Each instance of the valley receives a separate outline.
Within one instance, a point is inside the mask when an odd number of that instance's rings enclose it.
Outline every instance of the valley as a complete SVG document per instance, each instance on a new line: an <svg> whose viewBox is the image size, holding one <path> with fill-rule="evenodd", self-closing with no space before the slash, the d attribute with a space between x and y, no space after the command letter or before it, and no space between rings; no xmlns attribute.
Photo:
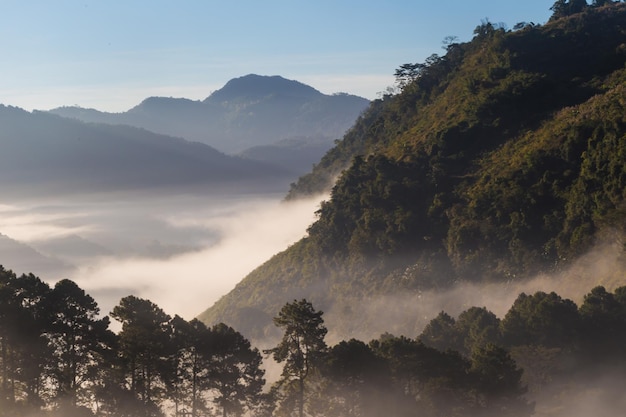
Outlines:
<svg viewBox="0 0 626 417"><path fill-rule="evenodd" d="M222 416L281 417L477 416L543 417L623 415L626 405L617 388L626 383L626 279L626 5L621 1L555 1L547 23L519 22L512 27L482 19L468 42L447 36L441 55L434 53L420 62L398 64L395 85L371 101L345 93L327 95L296 80L251 74L235 78L203 100L151 96L126 112L112 113L72 106L33 112L3 104L0 113L0 417L189 417Z"/></svg>

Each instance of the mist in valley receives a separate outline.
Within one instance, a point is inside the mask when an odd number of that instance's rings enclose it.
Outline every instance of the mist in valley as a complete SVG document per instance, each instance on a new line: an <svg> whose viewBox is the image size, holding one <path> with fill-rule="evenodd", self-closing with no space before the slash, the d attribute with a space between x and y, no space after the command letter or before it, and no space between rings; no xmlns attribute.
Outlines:
<svg viewBox="0 0 626 417"><path fill-rule="evenodd" d="M126 193L75 196L71 199L17 200L0 206L0 229L4 235L65 266L55 271L14 270L18 273L34 272L51 285L61 279L69 277L97 301L104 316L124 297L131 294L152 301L169 314L178 314L189 321L230 290L252 270L305 235L307 227L315 220L315 212L324 196L286 203L281 193L200 195L133 195ZM568 267L550 274L504 283L459 283L446 290L423 291L417 294L400 294L349 300L350 309L332 307L323 313L329 332L326 339L329 347L354 338L367 343L385 333L417 339L426 326L441 310L455 317L472 306L485 307L502 319L520 293L554 292L579 304L592 287L602 284L611 290L620 285L624 272L623 245L615 233L605 233L603 239L590 251ZM625 382L622 375L606 370L585 378L553 381L538 391L536 385L526 396L535 403L536 416L585 416L592 412L600 417L611 416L626 406L615 388ZM274 382L279 378L281 366L264 357L267 381ZM275 345L277 340L252 340L254 346L268 347ZM7 259L17 265L28 265L28 259ZM555 400L554 396L572 395L572 400ZM351 330L341 325L347 322L351 322ZM119 331L119 324L114 321L112 328ZM13 269L8 261L4 266Z"/></svg>
<svg viewBox="0 0 626 417"><path fill-rule="evenodd" d="M575 261L551 273L540 274L534 277L512 279L507 282L478 283L468 282L458 282L447 288L375 296L351 300L349 309L343 308L327 310L326 315L330 331L328 337L333 342L352 337L364 340L371 340L386 332L409 337L417 337L427 324L442 311L455 316L471 307L484 307L501 318L506 314L520 293L533 294L539 291L548 293L554 292L579 304L594 286L603 285L608 291L624 285L623 278L626 274L626 259L624 255L623 242L617 238L617 233L607 233L594 247ZM342 328L341 323L350 323L350 329Z"/></svg>
<svg viewBox="0 0 626 417"><path fill-rule="evenodd" d="M122 193L74 196L70 198L5 202L0 208L0 234L29 249L22 258L5 257L2 265L18 274L33 272L49 284L68 277L94 297L105 315L126 295L133 295L153 301L169 313L191 319L227 292L251 270L304 236L307 227L312 221L321 197L286 203L281 193L230 193L210 195L172 194L154 195ZM36 263L37 259L46 259L45 263Z"/></svg>

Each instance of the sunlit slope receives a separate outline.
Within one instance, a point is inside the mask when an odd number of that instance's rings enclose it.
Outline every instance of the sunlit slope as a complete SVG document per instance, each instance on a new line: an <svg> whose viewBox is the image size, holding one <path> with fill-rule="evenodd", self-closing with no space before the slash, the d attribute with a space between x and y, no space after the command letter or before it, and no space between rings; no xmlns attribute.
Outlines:
<svg viewBox="0 0 626 417"><path fill-rule="evenodd" d="M600 236L619 240L623 235L626 167L626 4L615 4L540 25L522 25L512 32L486 23L478 27L472 42L448 45L446 56L429 58L422 66L414 66L408 83L399 93L374 102L335 148L328 152L313 171L292 187L289 199L324 190L338 174L330 200L322 204L317 221L309 228L309 236L255 270L234 289L200 317L207 322L224 321L251 335L260 336L281 304L298 297L308 297L322 310L330 310L348 332L362 325L351 313L358 298L447 288L461 281L482 282L519 281L536 273L560 271L592 247Z"/></svg>

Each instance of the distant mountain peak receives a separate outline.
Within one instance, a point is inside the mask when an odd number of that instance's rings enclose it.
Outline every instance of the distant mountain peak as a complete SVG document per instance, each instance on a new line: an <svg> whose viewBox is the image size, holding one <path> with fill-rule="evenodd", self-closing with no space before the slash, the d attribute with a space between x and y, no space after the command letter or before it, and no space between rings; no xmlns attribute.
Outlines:
<svg viewBox="0 0 626 417"><path fill-rule="evenodd" d="M69 107L54 109L51 113L88 122L134 126L154 132L207 144L223 152L234 154L256 146L268 145L280 140L296 136L338 138L351 126L359 115L370 104L366 98L345 94L327 95L306 84L278 76L268 76L249 74L232 80L203 101L169 97L149 97L126 112L114 114ZM309 166L316 160L301 166Z"/></svg>
<svg viewBox="0 0 626 417"><path fill-rule="evenodd" d="M173 109L185 110L193 107L199 103L196 101L185 98L161 97L157 96L153 96L145 99L139 104L129 110L129 112L146 111L167 111Z"/></svg>
<svg viewBox="0 0 626 417"><path fill-rule="evenodd" d="M324 95L314 88L300 82L293 80L289 80L280 76L266 76L254 74L249 74L244 76L232 79L226 83L224 87L211 94L204 102L218 102L227 101L235 99L250 99L261 98L273 95L291 96L305 98L309 98Z"/></svg>

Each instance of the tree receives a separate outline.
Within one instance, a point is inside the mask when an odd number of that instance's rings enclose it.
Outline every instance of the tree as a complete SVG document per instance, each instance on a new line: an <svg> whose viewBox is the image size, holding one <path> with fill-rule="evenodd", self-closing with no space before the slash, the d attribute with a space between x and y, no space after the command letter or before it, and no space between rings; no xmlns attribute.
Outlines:
<svg viewBox="0 0 626 417"><path fill-rule="evenodd" d="M460 351L461 350L463 341L459 340L459 336L457 332L455 319L442 310L438 315L427 324L418 338L426 345L442 351L449 349Z"/></svg>
<svg viewBox="0 0 626 417"><path fill-rule="evenodd" d="M582 334L586 337L582 338L582 342L587 350L596 357L605 359L614 363L615 356L611 356L622 352L626 338L623 331L626 325L626 312L623 305L616 299L615 295L609 292L602 286L597 286L591 290L591 292L584 296L584 300L579 309L582 325Z"/></svg>
<svg viewBox="0 0 626 417"><path fill-rule="evenodd" d="M239 416L246 410L250 410L257 401L265 382L264 377L264 371L261 367L262 358L258 350L251 347L250 342L238 332L225 324L221 323L214 326L211 330L213 336L212 355L210 369L209 387L215 392L214 401L221 409L224 417L233 414Z"/></svg>
<svg viewBox="0 0 626 417"><path fill-rule="evenodd" d="M324 415L338 415L350 417L373 416L380 415L385 405L384 396L388 390L391 383L385 361L374 353L368 345L355 339L343 341L331 348L327 354L323 369L324 381L324 387L321 394L321 401L325 406Z"/></svg>
<svg viewBox="0 0 626 417"><path fill-rule="evenodd" d="M49 323L49 312L48 303L50 287L40 279L32 274L17 276L12 272L4 270L0 265L0 372L1 384L0 409L11 414L18 405L24 412L38 410L43 404L42 397L47 386L45 379L51 355L47 340L42 336Z"/></svg>
<svg viewBox="0 0 626 417"><path fill-rule="evenodd" d="M574 302L568 299L563 299L554 292L548 293L539 291L533 295L520 294L501 322L502 337L507 346L538 345L571 349L575 347L578 339L580 324L580 319L577 306Z"/></svg>
<svg viewBox="0 0 626 417"><path fill-rule="evenodd" d="M94 386L98 367L103 365L104 351L111 347L107 342L113 339L112 333L108 330L109 322L108 317L98 318L99 309L94 299L72 281L66 279L58 282L50 294L52 316L50 326L46 335L53 350L54 362L52 376L55 382L57 390L57 396L61 404L72 409L79 405L91 405L88 389Z"/></svg>
<svg viewBox="0 0 626 417"><path fill-rule="evenodd" d="M275 325L284 330L282 340L276 347L264 351L264 353L269 354L279 363L284 363L280 379L277 383L289 394L294 392L299 417L303 417L304 411L306 383L309 378L318 367L327 348L324 338L327 332L322 316L323 312L315 310L312 304L305 299L285 304L273 321Z"/></svg>
<svg viewBox="0 0 626 417"><path fill-rule="evenodd" d="M173 356L176 370L175 377L171 379L171 400L175 402L176 410L182 407L188 406L192 417L203 415L209 410L207 402L209 398L221 409L224 416L233 414L240 415L245 411L251 410L257 401L264 384L264 371L261 367L261 356L258 350L251 347L250 342L232 328L223 324L217 324L211 329L195 318L188 322L176 315L171 321L172 339L176 352Z"/></svg>
<svg viewBox="0 0 626 417"><path fill-rule="evenodd" d="M474 29L473 33L479 38L483 38L488 37L494 34L496 30L495 26L489 21L490 20L486 18L482 20L481 19L481 24Z"/></svg>
<svg viewBox="0 0 626 417"><path fill-rule="evenodd" d="M479 415L494 416L510 416L521 417L533 414L534 405L529 403L524 397L528 389L521 382L523 370L519 368L506 350L491 344L489 344L476 350L472 357L471 372L475 378L476 394L476 407L483 410Z"/></svg>
<svg viewBox="0 0 626 417"><path fill-rule="evenodd" d="M460 314L456 320L443 311L426 326L419 338L423 342L428 345L442 351L449 349L455 350L466 356L470 356L473 350L478 347L484 346L488 343L498 343L500 340L500 321L495 315L484 307L471 307Z"/></svg>
<svg viewBox="0 0 626 417"><path fill-rule="evenodd" d="M588 7L586 0L557 0L550 9L554 12L550 19L554 20L569 16L573 14L582 12L586 8Z"/></svg>
<svg viewBox="0 0 626 417"><path fill-rule="evenodd" d="M144 415L159 415L158 405L166 396L164 387L168 379L172 377L172 351L170 341L169 316L155 304L150 301L133 296L126 296L113 310L110 316L122 323L122 329L119 334L120 341L119 352L128 389L134 397L138 399L142 407Z"/></svg>
<svg viewBox="0 0 626 417"><path fill-rule="evenodd" d="M426 65L418 63L407 63L402 65L395 71L394 76L396 80L396 83L400 89L404 89L407 85L416 80L424 69Z"/></svg>
<svg viewBox="0 0 626 417"><path fill-rule="evenodd" d="M18 349L15 340L16 336L15 331L16 320L19 310L19 306L16 302L11 284L15 279L15 275L10 271L6 270L0 265L0 411L0 416L6 416L5 411L11 411L15 403L15 393L14 382L16 374L16 368L14 356Z"/></svg>
<svg viewBox="0 0 626 417"><path fill-rule="evenodd" d="M209 389L210 370L213 353L213 335L210 329L196 318L188 322L176 315L171 321L172 337L175 351L174 358L176 370L175 376L169 381L172 385L170 398L175 404L177 413L180 407L188 406L191 411L191 416L196 417L201 412L207 411L207 405L203 393Z"/></svg>
<svg viewBox="0 0 626 417"><path fill-rule="evenodd" d="M448 350L443 352L406 337L400 336L375 340L370 343L371 348L377 355L385 360L390 371L395 393L388 405L387 412L392 415L402 416L414 415L414 409L429 410L435 415L444 415L449 416L467 413L465 405L465 399L468 389L466 376L469 369L469 362L457 352Z"/></svg>
<svg viewBox="0 0 626 417"><path fill-rule="evenodd" d="M462 342L462 349L458 350L463 354L470 355L476 348L483 347L489 343L498 344L500 341L500 321L495 314L483 307L471 307L460 314L456 321L457 332Z"/></svg>

